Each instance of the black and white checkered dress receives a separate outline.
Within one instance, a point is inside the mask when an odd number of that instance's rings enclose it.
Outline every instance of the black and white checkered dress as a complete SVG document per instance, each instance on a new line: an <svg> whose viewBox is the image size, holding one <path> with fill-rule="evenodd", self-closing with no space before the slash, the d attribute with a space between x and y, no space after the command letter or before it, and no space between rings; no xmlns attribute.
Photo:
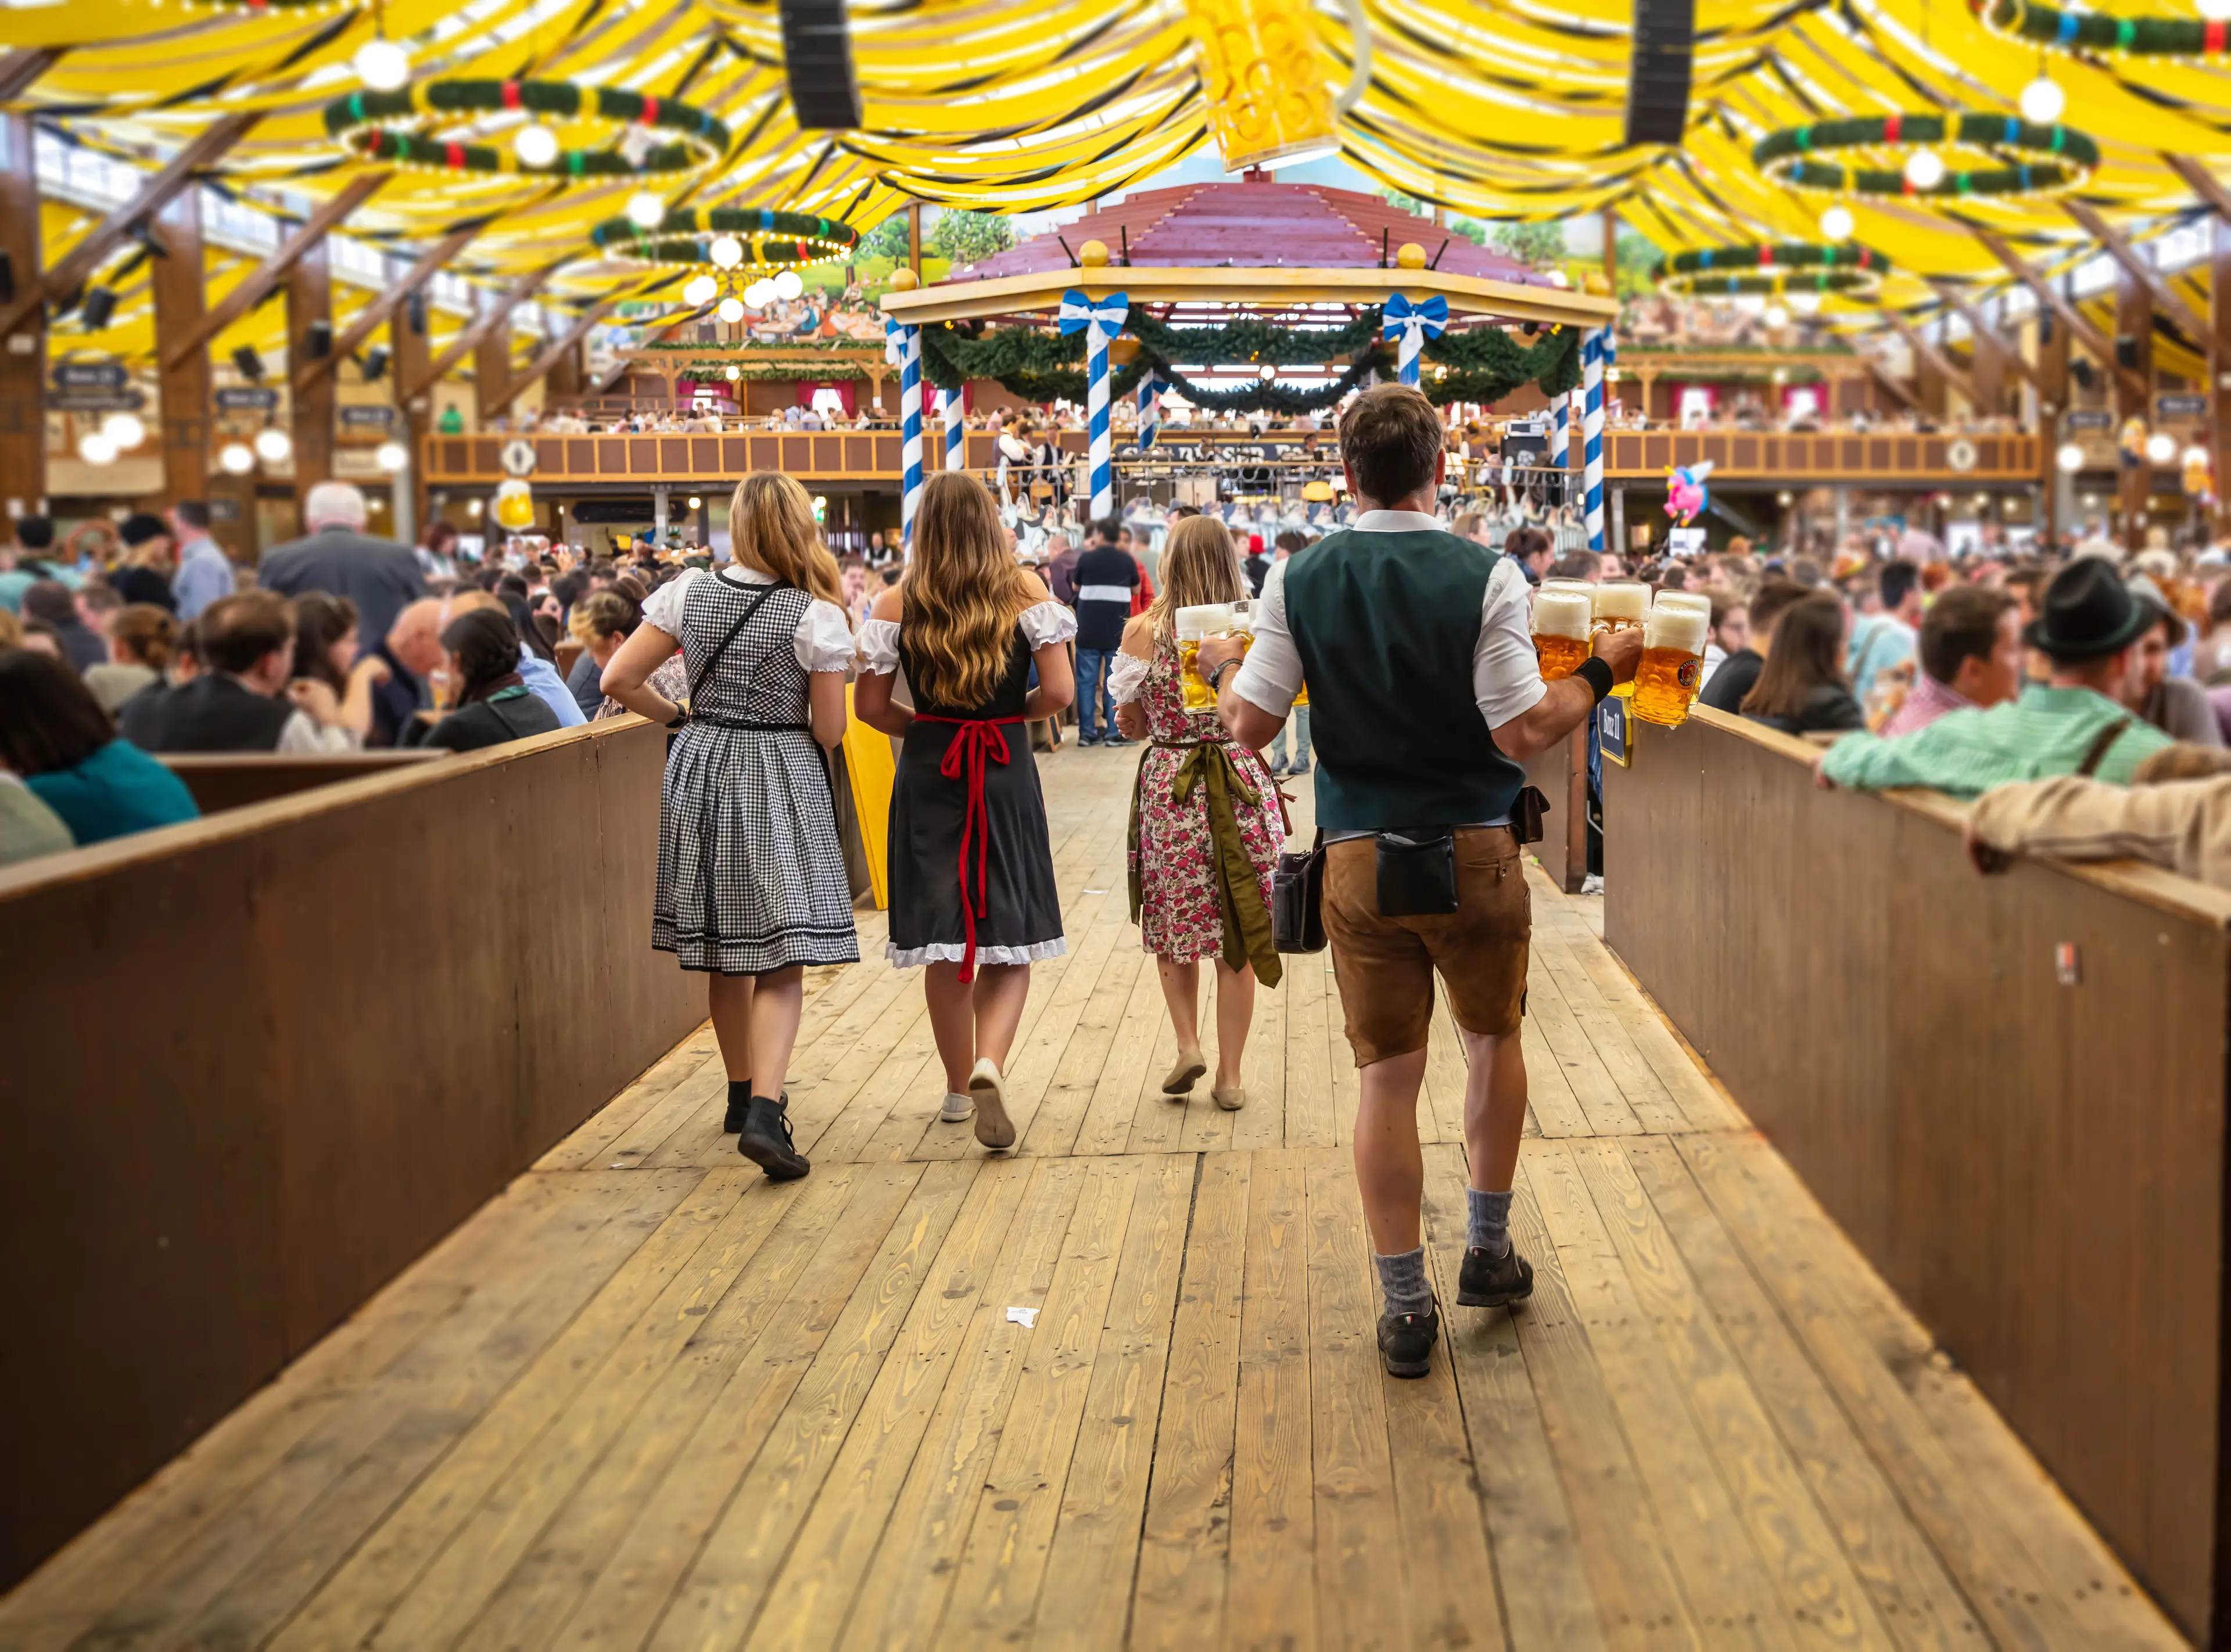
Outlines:
<svg viewBox="0 0 2231 1652"><path fill-rule="evenodd" d="M857 962L859 953L827 768L808 725L808 659L819 669L839 669L848 638L840 612L794 587L753 583L732 568L661 589L646 606L646 619L678 637L695 694L691 719L672 744L664 776L653 943L690 970L752 975L787 966ZM759 606L705 676L706 661L754 602Z"/></svg>

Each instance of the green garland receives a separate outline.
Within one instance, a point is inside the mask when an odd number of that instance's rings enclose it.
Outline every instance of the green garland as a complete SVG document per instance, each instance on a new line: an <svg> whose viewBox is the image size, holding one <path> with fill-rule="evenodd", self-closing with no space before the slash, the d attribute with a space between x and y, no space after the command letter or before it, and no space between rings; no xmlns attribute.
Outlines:
<svg viewBox="0 0 2231 1652"><path fill-rule="evenodd" d="M857 247L859 233L850 225L810 214L765 209L711 208L702 212L688 207L670 209L657 226L645 229L624 216L595 225L590 237L596 248L637 261L676 268L713 266L710 249L712 240L722 235L733 236L744 244L744 256L736 268L780 268L827 261L846 255Z"/></svg>
<svg viewBox="0 0 2231 1652"><path fill-rule="evenodd" d="M728 127L715 116L685 103L610 87L587 87L563 80L456 80L416 81L393 91L359 90L333 100L322 110L327 132L360 158L426 171L474 174L515 173L557 177L646 178L696 171L718 158L732 141ZM637 161L618 149L560 151L547 165L528 167L507 146L441 140L406 128L476 114L516 112L567 122L593 119L669 136L673 141L650 145Z"/></svg>
<svg viewBox="0 0 2231 1652"><path fill-rule="evenodd" d="M1134 305L1124 329L1140 344L1139 358L1111 373L1111 394L1128 396L1149 368L1196 405L1217 412L1314 413L1335 404L1374 371L1388 379L1395 375L1395 354L1381 342L1381 313L1373 307L1339 329L1306 332L1248 319L1220 328L1170 328ZM969 379L990 378L1028 402L1084 401L1088 388L1083 333L1063 335L1026 326L986 330L980 324L950 323L922 329L924 378L943 389L955 389ZM1434 403L1492 402L1531 381L1553 398L1580 382L1580 332L1555 328L1527 346L1497 328L1478 328L1426 340L1423 355L1439 371L1425 376L1420 387ZM1338 380L1321 389L1304 390L1269 382L1221 391L1200 387L1174 371L1175 361L1198 361L1217 365L1312 365L1345 354L1352 364Z"/></svg>
<svg viewBox="0 0 2231 1652"><path fill-rule="evenodd" d="M1659 262L1651 277L1666 293L1685 296L1704 294L1778 294L1796 290L1867 296L1876 291L1891 265L1882 255L1859 244L1782 243L1704 248L1678 253Z"/></svg>
<svg viewBox="0 0 2231 1652"><path fill-rule="evenodd" d="M2226 52L2226 23L2194 17L2135 17L2067 10L2025 0L1969 0L1969 10L1988 30L2005 37L2066 50L2080 49L2139 55L2198 57Z"/></svg>
<svg viewBox="0 0 2231 1652"><path fill-rule="evenodd" d="M702 383L759 381L763 382L818 382L843 380L865 381L870 376L858 363L840 360L831 363L825 370L795 366L743 366L734 381L728 378L728 369L739 364L728 359L701 359L689 362L657 364L660 371L679 378L689 378Z"/></svg>
<svg viewBox="0 0 2231 1652"><path fill-rule="evenodd" d="M1824 121L1770 132L1754 147L1753 163L1769 176L1799 188L1860 195L1949 199L2033 196L2064 191L2083 182L2100 164L2097 144L2086 134L2060 124L2040 125L2013 116L1970 113L1954 115L1920 113ZM1951 143L1987 152L2005 165L1948 171L1927 190L1915 187L1899 169L1859 167L1809 158L1841 150L1934 146ZM2031 158L2008 163L2007 151L2019 152Z"/></svg>

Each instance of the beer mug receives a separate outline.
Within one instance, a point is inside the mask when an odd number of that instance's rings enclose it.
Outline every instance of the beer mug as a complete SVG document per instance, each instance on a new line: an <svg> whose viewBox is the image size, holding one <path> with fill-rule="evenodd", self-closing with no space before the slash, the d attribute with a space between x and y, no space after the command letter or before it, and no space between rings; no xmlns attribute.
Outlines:
<svg viewBox="0 0 2231 1652"><path fill-rule="evenodd" d="M1664 726L1677 726L1685 721L1702 685L1704 651L1710 623L1710 601L1700 596L1680 592L1663 592L1654 601L1645 624L1645 649L1633 681L1633 713L1638 719Z"/></svg>
<svg viewBox="0 0 2231 1652"><path fill-rule="evenodd" d="M1239 616L1233 603L1214 603L1178 609L1175 617L1182 704L1187 713L1206 712L1214 709L1217 697L1198 672L1199 643L1208 638L1242 634L1251 639L1251 624Z"/></svg>
<svg viewBox="0 0 2231 1652"><path fill-rule="evenodd" d="M1592 587L1592 609L1595 629L1615 630L1644 625L1649 608L1650 587L1639 582L1616 581L1600 583ZM1611 693L1624 697L1633 694L1634 686L1631 682L1615 685Z"/></svg>
<svg viewBox="0 0 2231 1652"><path fill-rule="evenodd" d="M1570 676L1591 653L1593 606L1590 592L1583 581L1544 581L1534 602L1531 628L1543 681L1555 681Z"/></svg>

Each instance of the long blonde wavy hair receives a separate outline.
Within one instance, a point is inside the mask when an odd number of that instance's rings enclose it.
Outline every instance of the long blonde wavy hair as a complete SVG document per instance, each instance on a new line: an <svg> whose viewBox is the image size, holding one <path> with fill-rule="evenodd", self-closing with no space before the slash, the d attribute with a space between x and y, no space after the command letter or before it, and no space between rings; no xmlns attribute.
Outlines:
<svg viewBox="0 0 2231 1652"><path fill-rule="evenodd" d="M971 708L991 698L1007 667L1017 618L1031 595L1027 578L1015 561L992 495L981 484L961 472L938 472L927 481L917 508L911 558L901 586L904 620L910 634L910 652L923 680L915 687L942 705Z"/></svg>
<svg viewBox="0 0 2231 1652"><path fill-rule="evenodd" d="M1147 612L1152 633L1165 636L1174 635L1175 613L1180 608L1238 602L1249 596L1233 539L1222 521L1205 515L1183 519L1170 529L1159 563L1160 587Z"/></svg>
<svg viewBox="0 0 2231 1652"><path fill-rule="evenodd" d="M739 564L798 587L847 611L837 565L821 539L809 495L796 480L782 473L760 472L747 475L734 488L728 517L734 557Z"/></svg>

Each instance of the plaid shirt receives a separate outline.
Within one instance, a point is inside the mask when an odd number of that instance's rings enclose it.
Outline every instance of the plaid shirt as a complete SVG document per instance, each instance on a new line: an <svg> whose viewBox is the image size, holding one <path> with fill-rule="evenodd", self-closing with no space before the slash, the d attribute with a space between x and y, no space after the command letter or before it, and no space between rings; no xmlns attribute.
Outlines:
<svg viewBox="0 0 2231 1652"><path fill-rule="evenodd" d="M2100 781L2127 784L2137 763L2170 742L2165 734L2140 720L2126 708L2090 689L2032 684L2016 700L1989 707L1950 711L1916 732L1889 738L1853 733L1833 745L1823 761L1823 773L1836 784L1864 791L1904 786L1930 787L1970 799L2000 784L2075 773L2102 732L2120 720L2129 725L2111 743L2093 772Z"/></svg>

